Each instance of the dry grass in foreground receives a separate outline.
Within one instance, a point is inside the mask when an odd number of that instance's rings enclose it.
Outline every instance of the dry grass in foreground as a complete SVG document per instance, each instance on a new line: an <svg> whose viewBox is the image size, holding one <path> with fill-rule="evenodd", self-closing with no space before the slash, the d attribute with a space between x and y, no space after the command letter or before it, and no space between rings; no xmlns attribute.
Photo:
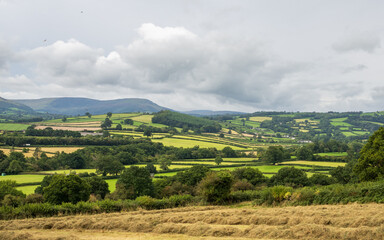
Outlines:
<svg viewBox="0 0 384 240"><path fill-rule="evenodd" d="M0 221L0 239L213 239L339 239L384 239L384 205L376 204L352 204L348 205L328 205L301 207L256 208L248 207L231 208L225 207L192 207L161 210L127 212L106 214L69 216L5 221Z"/></svg>

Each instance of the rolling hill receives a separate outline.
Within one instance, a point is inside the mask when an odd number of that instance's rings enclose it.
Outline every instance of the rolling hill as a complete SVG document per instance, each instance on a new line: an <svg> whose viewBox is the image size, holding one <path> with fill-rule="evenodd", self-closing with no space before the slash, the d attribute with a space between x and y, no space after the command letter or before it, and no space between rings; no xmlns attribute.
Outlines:
<svg viewBox="0 0 384 240"><path fill-rule="evenodd" d="M18 103L26 105L34 110L38 112L46 112L54 114L79 115L82 115L88 112L94 115L99 114L104 114L108 112L116 113L139 112L157 112L161 110L167 110L167 108L158 105L149 100L145 99L134 98L130 98L111 100L98 100L94 99L84 98L62 97L64 98L51 98L33 99L13 100Z"/></svg>
<svg viewBox="0 0 384 240"><path fill-rule="evenodd" d="M3 113L32 113L33 111L33 109L21 103L20 103L2 98L0 96L0 114Z"/></svg>

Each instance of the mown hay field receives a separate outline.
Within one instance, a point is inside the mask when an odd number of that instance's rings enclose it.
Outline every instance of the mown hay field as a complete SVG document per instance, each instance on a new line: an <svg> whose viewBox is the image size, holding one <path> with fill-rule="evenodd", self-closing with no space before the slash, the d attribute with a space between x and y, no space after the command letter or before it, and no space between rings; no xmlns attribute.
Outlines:
<svg viewBox="0 0 384 240"><path fill-rule="evenodd" d="M226 239L325 239L329 240L338 239L384 239L384 205L375 204L324 205L299 207L279 207L273 208L253 207L248 204L243 204L232 207L189 207L159 210L141 210L129 212L89 215L66 216L46 218L0 221L0 239L127 239Z"/></svg>

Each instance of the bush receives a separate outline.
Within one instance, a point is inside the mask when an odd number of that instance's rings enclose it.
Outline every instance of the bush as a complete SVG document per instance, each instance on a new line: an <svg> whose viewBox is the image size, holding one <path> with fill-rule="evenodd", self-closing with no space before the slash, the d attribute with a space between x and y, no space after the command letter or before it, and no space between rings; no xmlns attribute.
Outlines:
<svg viewBox="0 0 384 240"><path fill-rule="evenodd" d="M311 185L327 185L334 184L336 182L335 179L323 174L315 173L309 179L309 183L310 181Z"/></svg>
<svg viewBox="0 0 384 240"><path fill-rule="evenodd" d="M316 194L314 190L310 188L306 187L299 189L293 193L290 199L294 205L312 205L313 202L316 196Z"/></svg>
<svg viewBox="0 0 384 240"><path fill-rule="evenodd" d="M299 169L292 167L284 167L279 170L276 175L272 176L270 180L270 184L273 185L285 185L293 187L300 187L309 185L309 181L305 172Z"/></svg>
<svg viewBox="0 0 384 240"><path fill-rule="evenodd" d="M66 176L60 175L54 175L51 182L48 186L43 189L43 194L45 201L54 204L58 204L67 202L76 203L80 201L86 201L89 199L91 188L89 184L78 176L76 175L70 175Z"/></svg>
<svg viewBox="0 0 384 240"><path fill-rule="evenodd" d="M240 191L253 190L254 188L254 186L245 179L241 180L239 180L235 181L235 182L232 187L232 191Z"/></svg>
<svg viewBox="0 0 384 240"><path fill-rule="evenodd" d="M245 168L238 168L233 171L232 172L232 176L233 174L234 178L241 180L245 179L246 180L250 183L255 186L266 182L268 180L267 179L262 173L259 169L255 168L247 167L243 167Z"/></svg>
<svg viewBox="0 0 384 240"><path fill-rule="evenodd" d="M44 200L43 195L39 194L31 194L27 195L27 196L25 200L25 203L42 203Z"/></svg>
<svg viewBox="0 0 384 240"><path fill-rule="evenodd" d="M9 195L21 197L25 197L25 194L22 194L24 193L16 189L17 183L16 185L16 181L7 180L3 181L0 181L0 201L2 201L6 195Z"/></svg>
<svg viewBox="0 0 384 240"><path fill-rule="evenodd" d="M221 171L219 172L212 172L207 175L200 183L198 187L200 194L207 202L215 204L222 204L228 200L233 181L233 177L229 171Z"/></svg>
<svg viewBox="0 0 384 240"><path fill-rule="evenodd" d="M285 200L289 200L291 196L293 191L293 187L279 186L276 186L272 187L263 189L260 193L260 198L255 201L255 203L259 205L264 204L271 205L278 204Z"/></svg>
<svg viewBox="0 0 384 240"><path fill-rule="evenodd" d="M24 202L24 198L20 196L16 196L9 194L7 194L2 201L2 205L13 207L17 207L23 204Z"/></svg>

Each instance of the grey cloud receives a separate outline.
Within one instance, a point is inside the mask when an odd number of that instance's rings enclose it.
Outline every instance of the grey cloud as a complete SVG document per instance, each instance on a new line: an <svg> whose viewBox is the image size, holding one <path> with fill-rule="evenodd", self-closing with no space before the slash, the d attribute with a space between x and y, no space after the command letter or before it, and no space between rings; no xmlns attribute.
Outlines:
<svg viewBox="0 0 384 240"><path fill-rule="evenodd" d="M361 83L347 79L337 79L336 73L340 73L340 69L329 71L329 65L299 63L284 61L268 52L263 45L252 39L227 38L216 34L200 36L182 27L160 27L153 24L144 24L137 30L138 34L136 39L109 52L91 47L77 40L59 41L47 46L21 52L17 54L17 61L29 67L31 73L19 79L15 77L0 78L0 83L11 81L15 84L24 82L13 88L21 92L29 92L29 96L39 93L45 96L85 96L104 99L122 97L146 97L168 107L187 108L235 109L274 110L306 110L313 111L316 104L316 109L326 109L335 105L347 105L360 93L355 89L361 89ZM366 65L353 65L349 69L350 73L365 69ZM5 90L1 89L0 94L8 94Z"/></svg>
<svg viewBox="0 0 384 240"><path fill-rule="evenodd" d="M363 64L359 64L357 65L348 67L344 69L343 73L349 73L357 71L362 71L368 68L367 67L367 66Z"/></svg>
<svg viewBox="0 0 384 240"><path fill-rule="evenodd" d="M362 51L370 53L374 52L377 49L381 47L381 41L379 37L377 35L373 34L365 33L360 33L362 34L357 34L346 37L345 38L340 40L333 45L333 49L338 52L339 52Z"/></svg>

